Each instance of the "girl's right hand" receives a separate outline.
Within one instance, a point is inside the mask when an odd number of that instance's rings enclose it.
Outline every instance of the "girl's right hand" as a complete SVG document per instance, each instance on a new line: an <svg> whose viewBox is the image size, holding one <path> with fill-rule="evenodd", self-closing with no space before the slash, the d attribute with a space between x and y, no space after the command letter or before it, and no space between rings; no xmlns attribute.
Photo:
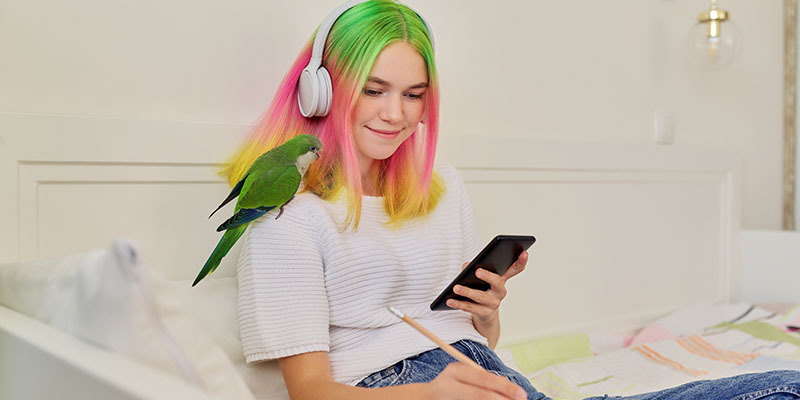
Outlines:
<svg viewBox="0 0 800 400"><path fill-rule="evenodd" d="M434 380L429 383L429 399L437 399L482 400L487 399L496 400L522 400L527 399L527 394L523 389L506 378L488 371L482 371L459 362L453 362L446 367Z"/></svg>

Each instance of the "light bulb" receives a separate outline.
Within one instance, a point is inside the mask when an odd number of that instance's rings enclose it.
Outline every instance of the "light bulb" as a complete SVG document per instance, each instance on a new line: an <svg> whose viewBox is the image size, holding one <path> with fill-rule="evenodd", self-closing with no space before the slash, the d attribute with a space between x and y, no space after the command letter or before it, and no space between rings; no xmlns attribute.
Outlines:
<svg viewBox="0 0 800 400"><path fill-rule="evenodd" d="M734 22L730 20L728 12L716 9L716 1L712 1L711 9L698 15L698 21L691 30L689 36L690 58L695 64L707 69L719 69L731 64L737 54L741 35L739 29Z"/></svg>

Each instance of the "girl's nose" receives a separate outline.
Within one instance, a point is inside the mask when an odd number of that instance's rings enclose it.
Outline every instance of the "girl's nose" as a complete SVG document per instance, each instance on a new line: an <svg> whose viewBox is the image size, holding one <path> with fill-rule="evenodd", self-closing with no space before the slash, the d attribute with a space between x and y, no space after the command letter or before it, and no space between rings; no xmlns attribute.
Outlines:
<svg viewBox="0 0 800 400"><path fill-rule="evenodd" d="M400 95L390 95L385 97L385 100L380 114L380 118L388 122L395 123L402 119L403 112L403 108L402 99Z"/></svg>

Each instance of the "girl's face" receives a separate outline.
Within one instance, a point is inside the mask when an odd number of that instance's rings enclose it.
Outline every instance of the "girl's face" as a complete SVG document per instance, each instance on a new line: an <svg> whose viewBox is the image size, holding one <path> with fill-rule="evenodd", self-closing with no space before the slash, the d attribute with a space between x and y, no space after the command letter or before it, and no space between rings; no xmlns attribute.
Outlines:
<svg viewBox="0 0 800 400"><path fill-rule="evenodd" d="M391 156L401 144L414 132L423 117L426 90L428 85L428 76L425 62L421 55L407 42L395 42L385 47L377 57L363 91L357 99L353 116L352 132L362 174L367 174L374 160L382 160Z"/></svg>

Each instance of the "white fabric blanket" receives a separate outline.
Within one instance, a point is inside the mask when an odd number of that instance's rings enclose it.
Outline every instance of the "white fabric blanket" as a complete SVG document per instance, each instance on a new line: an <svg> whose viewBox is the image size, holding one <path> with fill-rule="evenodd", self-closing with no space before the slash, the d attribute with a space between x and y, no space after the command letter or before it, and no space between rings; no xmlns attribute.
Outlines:
<svg viewBox="0 0 800 400"><path fill-rule="evenodd" d="M777 313L748 304L698 305L678 311L635 332L616 335L573 334L528 341L499 350L502 359L524 373L540 391L555 399L580 399L595 395L629 395L659 390L696 380L717 378L745 373L782 369L800 370L800 336L797 332L800 321L800 306L791 307L785 313Z"/></svg>

